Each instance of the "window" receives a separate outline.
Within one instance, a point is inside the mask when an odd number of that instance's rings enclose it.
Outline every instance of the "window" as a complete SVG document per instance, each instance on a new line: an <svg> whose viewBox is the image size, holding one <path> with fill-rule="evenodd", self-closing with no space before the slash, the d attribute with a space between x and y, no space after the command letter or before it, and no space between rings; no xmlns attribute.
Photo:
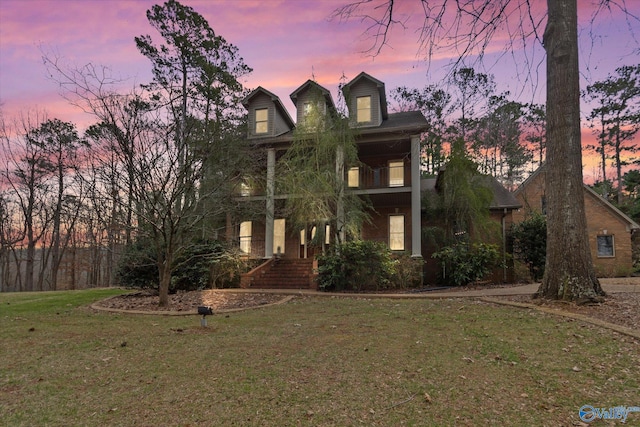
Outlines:
<svg viewBox="0 0 640 427"><path fill-rule="evenodd" d="M314 107L313 103L309 102L305 102L303 106L303 115L305 119L310 115L313 113L314 109L313 107Z"/></svg>
<svg viewBox="0 0 640 427"><path fill-rule="evenodd" d="M614 235L598 235L597 238L597 257L615 257L614 244Z"/></svg>
<svg viewBox="0 0 640 427"><path fill-rule="evenodd" d="M285 219L274 219L274 230L273 249L274 254L283 254L285 251Z"/></svg>
<svg viewBox="0 0 640 427"><path fill-rule="evenodd" d="M244 197L250 196L251 194L251 186L246 182L241 182L240 185L240 195Z"/></svg>
<svg viewBox="0 0 640 427"><path fill-rule="evenodd" d="M268 108L262 109L255 109L255 134L261 134L268 133Z"/></svg>
<svg viewBox="0 0 640 427"><path fill-rule="evenodd" d="M303 124L311 128L315 128L317 123L318 117L317 107L314 103L310 102L305 102L303 106Z"/></svg>
<svg viewBox="0 0 640 427"><path fill-rule="evenodd" d="M356 102L356 115L358 123L362 123L371 122L371 96L365 96L361 97L357 97Z"/></svg>
<svg viewBox="0 0 640 427"><path fill-rule="evenodd" d="M303 228L300 232L300 239L301 245L305 245L306 244L307 236L307 230ZM315 243L314 240L316 236L317 229L316 226L313 226L310 231L310 243Z"/></svg>
<svg viewBox="0 0 640 427"><path fill-rule="evenodd" d="M356 188L359 187L359 168L357 167L352 167L348 170L347 183L348 187L352 188Z"/></svg>
<svg viewBox="0 0 640 427"><path fill-rule="evenodd" d="M326 105L321 102L314 102L310 101L303 104L303 124L309 128L309 130L313 130L317 129L322 126L324 117L326 113Z"/></svg>
<svg viewBox="0 0 640 427"><path fill-rule="evenodd" d="M389 246L392 251L404 251L405 247L404 239L405 235L404 228L404 215L391 215L389 218Z"/></svg>
<svg viewBox="0 0 640 427"><path fill-rule="evenodd" d="M401 160L397 161L389 161L389 186L392 187L404 186L404 162Z"/></svg>
<svg viewBox="0 0 640 427"><path fill-rule="evenodd" d="M239 239L240 249L243 253L248 254L251 252L251 247L252 225L252 221L245 221L240 224L240 228Z"/></svg>

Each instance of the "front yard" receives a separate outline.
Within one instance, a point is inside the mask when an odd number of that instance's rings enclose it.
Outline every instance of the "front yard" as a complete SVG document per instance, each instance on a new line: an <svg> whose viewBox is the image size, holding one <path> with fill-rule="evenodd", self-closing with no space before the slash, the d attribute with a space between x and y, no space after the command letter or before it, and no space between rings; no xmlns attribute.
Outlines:
<svg viewBox="0 0 640 427"><path fill-rule="evenodd" d="M0 425L17 426L45 425L176 426L216 425L269 426L298 425L320 426L461 425L534 425L567 426L580 425L578 411L584 404L596 407L638 406L640 342L603 328L534 311L494 305L467 299L411 300L298 297L285 304L208 317L208 327L202 328L198 317L141 316L96 312L86 307L89 302L113 294L116 290L33 294L0 294ZM627 425L640 424L640 413L629 413ZM603 420L588 425L607 425Z"/></svg>

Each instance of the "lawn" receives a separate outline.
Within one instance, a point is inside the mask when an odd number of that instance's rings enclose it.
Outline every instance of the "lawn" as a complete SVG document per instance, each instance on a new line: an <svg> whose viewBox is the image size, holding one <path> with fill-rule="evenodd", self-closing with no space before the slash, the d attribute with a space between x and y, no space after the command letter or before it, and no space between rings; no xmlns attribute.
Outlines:
<svg viewBox="0 0 640 427"><path fill-rule="evenodd" d="M0 294L0 425L17 426L378 426L579 425L578 409L584 404L600 407L640 406L640 342L602 328L533 311L493 305L466 299L424 300L358 299L333 297L297 298L283 305L208 317L208 327L202 328L198 317L143 316L95 312L87 307L90 302L120 292L116 289L49 293ZM630 413L626 425L640 425L640 413ZM599 420L588 425L610 425Z"/></svg>

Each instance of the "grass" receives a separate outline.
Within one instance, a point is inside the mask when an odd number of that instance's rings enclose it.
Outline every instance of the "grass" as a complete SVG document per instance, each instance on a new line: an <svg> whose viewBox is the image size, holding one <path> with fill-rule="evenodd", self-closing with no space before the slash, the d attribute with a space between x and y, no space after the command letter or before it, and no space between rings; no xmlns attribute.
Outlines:
<svg viewBox="0 0 640 427"><path fill-rule="evenodd" d="M632 339L592 326L532 311L495 306L470 300L408 300L333 298L299 298L287 304L208 318L208 328L202 328L198 317L140 316L92 312L86 304L112 294L117 290L0 295L0 425L15 426L158 426L293 426L377 426L576 425L580 406L638 406L640 344ZM640 414L631 413L625 425L640 425ZM607 425L602 420L589 425Z"/></svg>

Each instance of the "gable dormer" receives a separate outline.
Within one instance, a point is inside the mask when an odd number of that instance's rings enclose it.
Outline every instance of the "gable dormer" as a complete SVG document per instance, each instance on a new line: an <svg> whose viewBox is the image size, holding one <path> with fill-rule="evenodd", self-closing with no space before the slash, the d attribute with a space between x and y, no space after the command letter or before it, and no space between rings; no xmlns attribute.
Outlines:
<svg viewBox="0 0 640 427"><path fill-rule="evenodd" d="M277 95L274 94L261 87L257 87L241 102L248 112L248 138L274 137L286 133L294 129L295 125L293 121Z"/></svg>
<svg viewBox="0 0 640 427"><path fill-rule="evenodd" d="M380 126L384 120L388 117L385 84L366 73L362 72L343 87L343 93L348 106L350 120L351 126L362 127L371 127Z"/></svg>
<svg viewBox="0 0 640 427"><path fill-rule="evenodd" d="M293 92L290 97L296 108L296 122L300 125L309 126L316 126L325 118L327 114L333 114L335 107L330 91L310 79ZM311 120L315 123L310 123Z"/></svg>

